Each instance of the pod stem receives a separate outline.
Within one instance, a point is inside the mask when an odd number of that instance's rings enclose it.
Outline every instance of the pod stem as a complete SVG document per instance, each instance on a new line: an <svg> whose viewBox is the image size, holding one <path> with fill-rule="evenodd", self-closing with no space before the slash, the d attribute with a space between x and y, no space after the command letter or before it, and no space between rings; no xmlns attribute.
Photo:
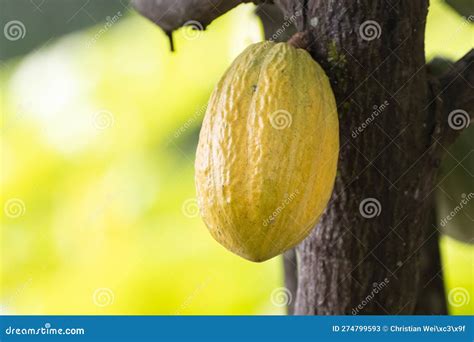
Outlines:
<svg viewBox="0 0 474 342"><path fill-rule="evenodd" d="M296 48L299 48L307 50L310 44L310 40L309 31L300 31L302 32L297 32L286 42Z"/></svg>
<svg viewBox="0 0 474 342"><path fill-rule="evenodd" d="M170 51L173 52L175 51L173 38L172 34L173 32L171 31L167 31L166 34L169 40L170 47Z"/></svg>

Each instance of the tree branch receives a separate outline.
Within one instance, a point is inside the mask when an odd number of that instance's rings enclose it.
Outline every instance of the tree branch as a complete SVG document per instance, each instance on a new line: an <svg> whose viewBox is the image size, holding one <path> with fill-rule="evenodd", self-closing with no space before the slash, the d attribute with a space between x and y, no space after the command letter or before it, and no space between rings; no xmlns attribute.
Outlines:
<svg viewBox="0 0 474 342"><path fill-rule="evenodd" d="M270 40L277 42L284 42L288 40L296 31L296 27L294 26L292 21L285 18L281 10L275 4L267 3L260 3L257 7L255 12L260 19L263 25L265 37L265 39Z"/></svg>
<svg viewBox="0 0 474 342"><path fill-rule="evenodd" d="M163 0L132 0L132 4L138 12L162 28L168 34L184 25L191 20L201 26L197 29L205 29L213 20L242 3L254 2L258 3L262 1L242 0L189 0L185 1Z"/></svg>
<svg viewBox="0 0 474 342"><path fill-rule="evenodd" d="M420 249L420 255L421 287L418 294L414 313L420 315L445 315L448 313L443 279L443 268L441 263L441 259L439 245L439 232L437 228L437 220L434 205L430 213L430 224L423 227L426 231L424 235L428 237L424 244Z"/></svg>
<svg viewBox="0 0 474 342"><path fill-rule="evenodd" d="M370 1L340 2L313 0L275 0L276 4L290 17L301 11L296 22L299 31L308 31L310 36L309 52L326 72L331 82L338 107L340 130L340 157L333 195L315 230L297 247L298 267L295 314L410 314L414 312L421 283L420 260L420 249L426 238L421 228L429 223L430 197L436 177L436 169L427 150L430 146L430 134L435 126L430 109L424 55L424 26L428 1L399 0L394 9L384 2L374 3ZM370 200L377 209L373 216L367 217L363 205ZM359 135L353 133L372 116L373 120ZM384 103L383 113L373 115L373 108L379 108Z"/></svg>

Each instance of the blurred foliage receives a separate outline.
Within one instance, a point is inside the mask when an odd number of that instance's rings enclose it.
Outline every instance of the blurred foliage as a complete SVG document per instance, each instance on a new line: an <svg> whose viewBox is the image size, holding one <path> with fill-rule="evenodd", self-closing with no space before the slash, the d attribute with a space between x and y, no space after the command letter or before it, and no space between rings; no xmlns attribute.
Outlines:
<svg viewBox="0 0 474 342"><path fill-rule="evenodd" d="M261 29L252 12L254 7L243 6L213 23L207 32L181 30L175 34L178 53L169 53L167 39L158 28L138 15L122 18L96 39L101 26L56 40L39 51L6 64L2 70L2 203L13 197L24 202L25 212L21 217L10 217L2 211L2 301L7 312L24 313L97 313L160 314L219 313L226 314L283 312L271 304L270 292L282 279L278 258L266 264L253 264L229 253L213 241L200 219L195 215L193 165L197 134L209 93L224 69L243 48L261 38ZM94 295L98 289L104 289L102 298ZM100 306L105 299L107 306Z"/></svg>
<svg viewBox="0 0 474 342"><path fill-rule="evenodd" d="M474 174L474 146L472 137L474 136L474 128L472 124L453 145L445 148L445 158L442 164L436 193L438 221L443 232L461 241L474 243L474 201L468 201L466 206L460 203L465 197L474 192L474 185L472 181ZM441 2L432 2L429 19L427 23L426 46L426 52L429 60L436 58L439 65L446 64L443 60L456 61L473 47L474 28L473 21L458 15L454 9ZM441 224L455 208L462 206L462 210L446 224Z"/></svg>
<svg viewBox="0 0 474 342"><path fill-rule="evenodd" d="M0 9L1 27L4 27L6 23L12 20L18 20L24 23L27 34L24 39L13 41L8 40L4 35L0 35L0 60L4 60L25 54L62 35L68 33L91 26L99 24L108 17L120 11L124 14L128 12L129 0L123 0L116 1L104 0L66 0L0 0Z"/></svg>
<svg viewBox="0 0 474 342"><path fill-rule="evenodd" d="M474 250L473 246L459 242L446 236L441 239L442 260L442 264L445 280L446 292L450 313L456 315L474 315L474 272L473 268L474 254Z"/></svg>
<svg viewBox="0 0 474 342"><path fill-rule="evenodd" d="M460 241L468 242L474 245L474 184L472 180L474 176L474 143L473 139L474 133L474 127L472 124L457 140L446 152L438 179L438 191L436 192L438 221L440 225L440 229L446 234Z"/></svg>
<svg viewBox="0 0 474 342"><path fill-rule="evenodd" d="M428 19L426 24L425 45L425 52L428 61L438 56L456 61L462 57L468 51L473 48L473 41L474 25L465 17L460 16L449 6L441 0L431 0L429 8Z"/></svg>
<svg viewBox="0 0 474 342"><path fill-rule="evenodd" d="M474 13L474 3L470 0L445 0L445 2L449 5L461 15L467 17L468 17Z"/></svg>
<svg viewBox="0 0 474 342"><path fill-rule="evenodd" d="M193 163L197 136L207 100L213 86L236 55L249 44L262 39L262 30L250 4L237 8L211 24L206 32L181 30L175 33L177 53L169 52L167 37L149 21L135 14L121 17L108 28L103 21L88 29L54 39L34 52L5 62L0 70L1 130L2 173L1 178L1 260L0 264L2 313L35 314L282 314L285 309L271 304L272 291L283 285L281 262L279 257L261 264L254 264L231 254L214 241L198 216L194 200ZM427 56L442 55L456 59L468 49L470 32L459 17L444 4L434 1L431 6L427 36ZM442 245L448 290L461 286L472 292L472 247L445 238ZM471 304L453 307L453 313L473 313Z"/></svg>

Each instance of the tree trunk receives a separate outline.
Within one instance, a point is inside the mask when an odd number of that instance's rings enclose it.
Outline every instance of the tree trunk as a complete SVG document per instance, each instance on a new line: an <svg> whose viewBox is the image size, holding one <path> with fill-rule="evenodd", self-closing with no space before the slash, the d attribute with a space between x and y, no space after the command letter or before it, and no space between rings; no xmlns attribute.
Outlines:
<svg viewBox="0 0 474 342"><path fill-rule="evenodd" d="M302 10L297 23L298 31L308 31L309 52L325 69L331 81L338 105L341 143L338 175L333 195L325 214L311 234L297 249L297 289L295 314L412 314L423 288L420 264L420 253L430 241L436 241L436 229L432 229L430 220L431 196L436 184L436 175L440 157L438 146L441 138L437 104L430 90L424 55L424 32L428 1L402 0L395 4L389 2L359 1L344 2L279 0L277 4L290 16Z"/></svg>
<svg viewBox="0 0 474 342"><path fill-rule="evenodd" d="M444 291L443 272L439 247L439 232L436 228L437 224L435 211L433 207L430 216L430 224L424 227L429 230L423 235L427 236L426 242L420 250L420 267L421 279L420 288L415 309L415 314L426 315L445 315L448 313L446 299L444 295Z"/></svg>
<svg viewBox="0 0 474 342"><path fill-rule="evenodd" d="M286 285L296 295L296 301L288 312L297 314L402 314L446 312L437 241L437 226L432 220L432 194L436 186L436 177L443 151L461 131L451 121L453 111L462 109L462 116L474 111L472 51L439 79L429 75L425 62L424 33L428 4L426 0L375 1L275 0L275 4L282 10L287 18L294 18L297 29L304 35L304 45L316 61L320 63L330 79L337 100L340 125L340 147L338 173L333 194L325 213L309 237L296 248L296 253L289 251L285 257ZM168 32L188 20L199 20L206 25L231 7L215 0L213 11L206 10L209 6L208 0L193 0L192 5L169 12L167 7L175 6L172 0L154 0L143 7L144 0L133 0L141 12Z"/></svg>

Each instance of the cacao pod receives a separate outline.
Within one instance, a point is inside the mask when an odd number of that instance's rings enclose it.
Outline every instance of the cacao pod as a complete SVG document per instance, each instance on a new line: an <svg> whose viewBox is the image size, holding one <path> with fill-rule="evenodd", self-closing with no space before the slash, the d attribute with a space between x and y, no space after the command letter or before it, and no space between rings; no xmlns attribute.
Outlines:
<svg viewBox="0 0 474 342"><path fill-rule="evenodd" d="M338 116L334 96L327 77L322 69L305 50L296 48L286 43L261 42L250 46L235 60L218 83L211 95L201 130L196 156L195 175L198 203L201 215L212 236L227 249L251 261L263 261L282 253L296 245L308 235L327 205L332 191L336 174L339 144Z"/></svg>

